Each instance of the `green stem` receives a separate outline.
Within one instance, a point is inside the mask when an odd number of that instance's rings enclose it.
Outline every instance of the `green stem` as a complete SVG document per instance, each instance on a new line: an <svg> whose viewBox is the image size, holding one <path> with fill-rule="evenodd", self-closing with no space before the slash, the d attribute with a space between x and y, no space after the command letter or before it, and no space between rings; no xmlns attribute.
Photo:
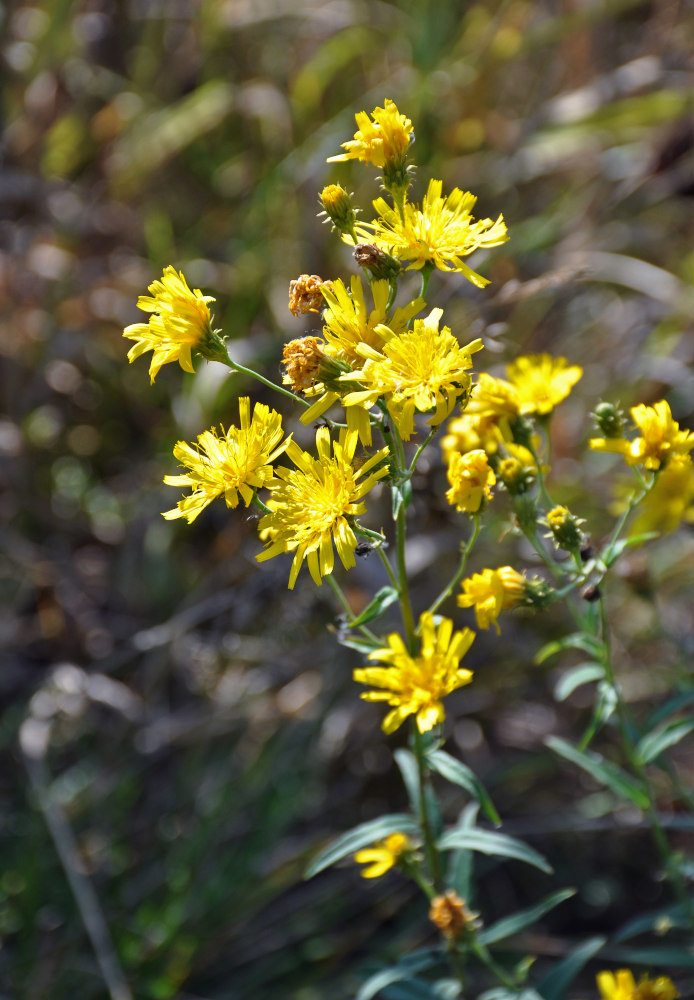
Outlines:
<svg viewBox="0 0 694 1000"><path fill-rule="evenodd" d="M421 454L438 431L438 427L436 427L431 429L426 438L418 448L409 467L410 473L414 472L417 463Z"/></svg>
<svg viewBox="0 0 694 1000"><path fill-rule="evenodd" d="M335 579L331 572L324 577L338 599L344 610L350 622L353 622L357 616L353 612L342 589ZM370 630L364 626L358 626L359 631L366 637L374 641L379 642L378 637Z"/></svg>
<svg viewBox="0 0 694 1000"><path fill-rule="evenodd" d="M435 840L427 807L427 770L424 755L424 749L422 739L417 726L416 719L412 718L412 744L417 764L419 789L420 824L424 843L425 854L430 875L435 889L439 895L444 890L440 856Z"/></svg>
<svg viewBox="0 0 694 1000"><path fill-rule="evenodd" d="M407 645L411 653L414 653L415 637L415 625L408 584L405 554L406 528L406 512L404 504L401 503L396 520L396 547L398 587L402 617L407 639Z"/></svg>
<svg viewBox="0 0 694 1000"><path fill-rule="evenodd" d="M245 375L258 381L277 392L308 408L311 404L294 393L272 382L253 370L234 362L227 354L226 358L221 354L214 358L240 374Z"/></svg>
<svg viewBox="0 0 694 1000"><path fill-rule="evenodd" d="M473 530L471 535L467 542L461 551L461 557L457 572L449 583L430 606L428 612L433 614L439 607L453 592L456 587L462 579L465 572L469 556L477 540L482 528L480 515L476 514L473 519Z"/></svg>
<svg viewBox="0 0 694 1000"><path fill-rule="evenodd" d="M260 499L257 495L257 493L254 493L252 503L257 507L265 514L273 514L272 510L264 503Z"/></svg>
<svg viewBox="0 0 694 1000"><path fill-rule="evenodd" d="M480 960L504 985L515 993L518 993L518 986L511 977L507 975L503 969L496 963L485 946L475 939L471 946L471 950Z"/></svg>
<svg viewBox="0 0 694 1000"><path fill-rule="evenodd" d="M622 700L620 688L616 685L612 663L610 633L607 617L605 598L602 594L599 601L600 636L605 651L603 664L606 678L617 693L617 714L618 728L624 754L633 774L638 778L648 798L647 813L654 842L668 877L689 918L692 927L694 930L694 910L681 869L674 856L657 811L654 791L646 767L639 758L631 734L632 726L627 707Z"/></svg>
<svg viewBox="0 0 694 1000"><path fill-rule="evenodd" d="M392 585L400 593L400 588L398 580L393 570L389 560L385 552L382 547L379 547L377 551L385 567Z"/></svg>

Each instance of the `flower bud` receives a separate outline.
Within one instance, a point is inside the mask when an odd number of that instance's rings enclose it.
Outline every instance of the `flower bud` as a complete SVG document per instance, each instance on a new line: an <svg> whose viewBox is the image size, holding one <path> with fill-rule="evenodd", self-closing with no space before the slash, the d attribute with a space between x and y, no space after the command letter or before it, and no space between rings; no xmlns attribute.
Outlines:
<svg viewBox="0 0 694 1000"><path fill-rule="evenodd" d="M576 518L568 509L562 506L558 506L549 511L544 522L550 529L550 533L545 537L553 537L558 547L571 551L579 551L583 543L583 536L579 525L584 523L583 519Z"/></svg>
<svg viewBox="0 0 694 1000"><path fill-rule="evenodd" d="M515 457L509 457L499 461L496 470L497 476L512 497L527 492L535 478L535 471L531 468L524 465Z"/></svg>
<svg viewBox="0 0 694 1000"><path fill-rule="evenodd" d="M329 184L322 190L319 197L325 212L336 229L343 234L352 234L356 223L356 217L349 194L340 184Z"/></svg>
<svg viewBox="0 0 694 1000"><path fill-rule="evenodd" d="M607 402L599 402L591 415L601 433L607 438L619 438L623 436L624 422L624 416L618 405Z"/></svg>
<svg viewBox="0 0 694 1000"><path fill-rule="evenodd" d="M374 244L361 243L356 245L353 255L355 260L358 265L368 270L375 279L382 279L389 280L396 277L402 268L397 259L379 248Z"/></svg>

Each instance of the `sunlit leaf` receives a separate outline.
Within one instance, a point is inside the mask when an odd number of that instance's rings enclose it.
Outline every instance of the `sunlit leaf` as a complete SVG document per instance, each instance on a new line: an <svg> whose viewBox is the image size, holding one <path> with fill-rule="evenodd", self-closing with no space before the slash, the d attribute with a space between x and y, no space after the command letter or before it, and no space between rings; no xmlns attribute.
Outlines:
<svg viewBox="0 0 694 1000"><path fill-rule="evenodd" d="M342 859L364 847L369 846L394 832L400 832L410 835L416 835L420 832L418 825L412 816L407 814L390 814L362 824L345 833L317 855L307 868L305 875L307 879Z"/></svg>
<svg viewBox="0 0 694 1000"><path fill-rule="evenodd" d="M577 749L567 742L557 737L550 737L545 740L545 744L555 753L580 767L592 776L601 784L607 786L619 796L630 801L642 809L647 809L649 805L648 797L640 785L615 764L605 761L601 755L592 751Z"/></svg>
<svg viewBox="0 0 694 1000"><path fill-rule="evenodd" d="M554 692L554 698L558 701L564 701L579 687L590 682L604 678L605 671L602 665L593 661L584 661L564 673L555 685Z"/></svg>
<svg viewBox="0 0 694 1000"><path fill-rule="evenodd" d="M576 889L565 889L552 894L541 902L530 908L520 911L513 915L498 921L494 924L480 932L478 936L480 943L489 945L509 937L526 928L562 902L576 894Z"/></svg>
<svg viewBox="0 0 694 1000"><path fill-rule="evenodd" d="M432 750L427 755L427 761L432 769L447 780L463 788L479 802L485 815L497 826L501 825L501 820L497 811L484 787L472 770L461 762L444 751L440 750Z"/></svg>
<svg viewBox="0 0 694 1000"><path fill-rule="evenodd" d="M677 720L670 723L645 735L636 747L637 754L642 763L646 764L654 760L665 750L679 742L694 730L694 718Z"/></svg>
<svg viewBox="0 0 694 1000"><path fill-rule="evenodd" d="M367 623L379 617L387 608L398 600L399 596L398 591L394 588L389 586L385 586L378 591L372 600L364 610L353 620L348 623L348 628L353 628Z"/></svg>
<svg viewBox="0 0 694 1000"><path fill-rule="evenodd" d="M444 834L439 840L438 845L441 850L448 850L456 848L462 848L492 856L505 857L523 861L551 875L553 870L547 861L535 850L517 839L494 832L476 829L471 831L457 829Z"/></svg>

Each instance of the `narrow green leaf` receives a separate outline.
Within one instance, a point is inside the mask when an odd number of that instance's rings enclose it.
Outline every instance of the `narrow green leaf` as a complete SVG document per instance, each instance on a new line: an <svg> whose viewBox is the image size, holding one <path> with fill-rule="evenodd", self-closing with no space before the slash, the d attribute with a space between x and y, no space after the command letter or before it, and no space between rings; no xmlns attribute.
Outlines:
<svg viewBox="0 0 694 1000"><path fill-rule="evenodd" d="M511 916L498 921L494 924L479 933L478 938L481 944L489 945L505 939L526 928L562 902L574 896L577 890L572 888L558 891L548 896L544 900L532 907L518 912Z"/></svg>
<svg viewBox="0 0 694 1000"><path fill-rule="evenodd" d="M389 586L383 586L376 594L372 600L364 610L352 621L348 623L348 627L352 628L360 626L369 622L380 616L387 608L399 599L398 591L394 588Z"/></svg>
<svg viewBox="0 0 694 1000"><path fill-rule="evenodd" d="M609 958L619 962L649 966L659 966L667 969L673 967L688 969L694 969L694 948L682 945L665 945L640 946L610 950Z"/></svg>
<svg viewBox="0 0 694 1000"><path fill-rule="evenodd" d="M600 664L593 661L584 661L564 673L558 681L554 689L554 697L556 701L564 701L579 687L593 681L603 679L605 675L604 667Z"/></svg>
<svg viewBox="0 0 694 1000"><path fill-rule="evenodd" d="M614 712L618 703L618 693L615 687L604 679L598 684L597 693L597 699L590 722L579 744L579 750L585 750L595 735L610 718Z"/></svg>
<svg viewBox="0 0 694 1000"><path fill-rule="evenodd" d="M496 987L481 993L476 1000L544 1000L536 990L530 988L526 988L519 991L512 991L505 987Z"/></svg>
<svg viewBox="0 0 694 1000"><path fill-rule="evenodd" d="M432 769L447 780L463 788L478 801L487 818L497 826L501 826L501 820L495 807L484 787L472 770L452 756L441 750L433 750L426 754L426 760Z"/></svg>
<svg viewBox="0 0 694 1000"><path fill-rule="evenodd" d="M470 850L459 850L452 852L448 865L448 881L450 885L459 895L463 899L474 906L474 889L472 880L474 853ZM472 829L476 828L479 806L478 802L471 802L462 810L456 829Z"/></svg>
<svg viewBox="0 0 694 1000"><path fill-rule="evenodd" d="M400 748L394 751L394 756L404 782L412 808L416 815L420 815L421 811L421 800L418 768L416 759L412 753L408 750Z"/></svg>
<svg viewBox="0 0 694 1000"><path fill-rule="evenodd" d="M387 987L384 991L383 995L386 1000L436 1000L435 995L432 991L432 985L424 980L413 979L408 982L403 982Z"/></svg>
<svg viewBox="0 0 694 1000"><path fill-rule="evenodd" d="M365 655L370 653L379 648L379 643L364 637L364 638L353 636L338 632L336 635L337 640L342 646L353 649Z"/></svg>
<svg viewBox="0 0 694 1000"><path fill-rule="evenodd" d="M419 828L413 817L407 814L390 814L362 824L345 833L318 854L309 865L304 875L307 879L349 855L382 839L393 832L402 832L409 835L418 835Z"/></svg>
<svg viewBox="0 0 694 1000"><path fill-rule="evenodd" d="M577 632L558 640L552 641L541 648L534 658L535 664L540 664L550 657L568 648L575 648L580 649L592 655L598 659L605 654L605 648L603 643L593 635L583 632Z"/></svg>
<svg viewBox="0 0 694 1000"><path fill-rule="evenodd" d="M673 696L657 708L650 716L648 722L649 728L653 728L673 715L679 712L686 707L694 703L694 689L692 689Z"/></svg>
<svg viewBox="0 0 694 1000"><path fill-rule="evenodd" d="M627 922L613 937L614 942L623 942L644 933L663 933L666 929L679 928L688 928L690 924L689 915L685 906L681 902L667 907L660 908L647 914L635 918ZM694 905L694 898L691 899L692 905Z"/></svg>
<svg viewBox="0 0 694 1000"><path fill-rule="evenodd" d="M636 751L642 763L646 764L654 760L665 750L679 742L694 730L694 719L690 717L686 719L676 720L645 735L638 744Z"/></svg>
<svg viewBox="0 0 694 1000"><path fill-rule="evenodd" d="M541 996L546 1000L563 1000L566 991L576 976L591 958L601 950L606 943L607 939L603 937L594 937L573 950L571 954L557 964L543 979L536 987Z"/></svg>
<svg viewBox="0 0 694 1000"><path fill-rule="evenodd" d="M553 870L547 861L536 851L521 841L499 833L477 829L468 831L457 829L448 832L441 837L438 843L439 849L446 850L461 848L493 856L507 857L523 861L551 875Z"/></svg>
<svg viewBox="0 0 694 1000"><path fill-rule="evenodd" d="M566 741L556 737L550 737L545 740L545 744L558 755L580 767L595 778L599 783L608 787L619 796L627 799L642 809L647 809L649 804L648 797L640 785L615 764L605 761L601 755L592 751L578 750Z"/></svg>
<svg viewBox="0 0 694 1000"><path fill-rule="evenodd" d="M417 972L424 970L440 960L440 952L429 950L408 957L409 961L404 961L396 966L380 970L368 979L357 993L355 1000L372 1000L380 991L393 984L407 979Z"/></svg>
<svg viewBox="0 0 694 1000"><path fill-rule="evenodd" d="M611 567L626 548L636 546L658 537L658 532L645 532L625 539L621 539L606 547L602 555L602 560L607 568Z"/></svg>

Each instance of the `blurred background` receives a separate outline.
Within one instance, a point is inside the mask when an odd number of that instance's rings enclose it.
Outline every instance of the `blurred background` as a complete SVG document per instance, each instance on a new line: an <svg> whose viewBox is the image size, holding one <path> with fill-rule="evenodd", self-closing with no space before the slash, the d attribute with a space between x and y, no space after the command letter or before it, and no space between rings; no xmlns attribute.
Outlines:
<svg viewBox="0 0 694 1000"><path fill-rule="evenodd" d="M199 364L195 379L169 364L150 388L146 359L128 366L122 327L143 318L135 300L169 263L217 300L212 309L236 359L277 379L283 341L317 331L317 317L293 318L287 310L288 281L304 272L346 277L355 270L348 251L317 218L317 191L330 180L343 182L366 211L379 189L370 167L324 163L354 131L354 114L393 99L415 124L416 198L432 175L477 193L479 217L505 215L512 239L473 264L493 281L483 293L457 277L435 273L428 296L463 342L484 336L483 367L498 374L518 352L547 350L584 366L584 378L553 420L555 499L571 504L597 539L611 526L609 457L585 454L589 411L600 397L630 405L667 396L680 423L693 426L694 8L677 0L563 0L556 2L190 0L16 0L2 14L3 131L0 182L1 547L0 894L0 996L31 1000L165 998L251 1000L350 998L375 962L433 941L422 905L396 874L367 884L350 863L302 883L304 864L326 841L361 820L406 807L401 784L376 707L360 702L350 674L360 658L334 642L336 611L329 588L315 589L305 569L294 593L287 592L288 559L258 565L254 520L217 502L190 527L160 518L179 496L161 478L175 471L172 444L237 415L236 396L249 393L289 414L292 407L214 365ZM568 884L580 892L513 947L537 955L540 972L592 933L611 933L626 917L670 901L666 888L643 864L651 845L636 816L543 749L549 732L575 736L588 721L591 692L583 688L559 706L552 697L560 664L532 665L538 645L569 627L559 609L541 617L506 616L501 639L482 632L468 658L477 682L449 699L449 745L484 778L511 832L548 854L557 871L553 879L517 864L476 860L482 891L473 904L491 921ZM692 646L693 535L685 529L627 557L611 592L618 671L637 713L670 689L689 690ZM467 523L444 502L445 478L436 446L414 487L418 529L409 552L418 609L440 589ZM533 561L504 530L510 514L502 501L471 568ZM342 580L355 609L382 583L378 564L368 559ZM681 747L676 766L691 780L694 755ZM595 994L590 965L582 995Z"/></svg>

